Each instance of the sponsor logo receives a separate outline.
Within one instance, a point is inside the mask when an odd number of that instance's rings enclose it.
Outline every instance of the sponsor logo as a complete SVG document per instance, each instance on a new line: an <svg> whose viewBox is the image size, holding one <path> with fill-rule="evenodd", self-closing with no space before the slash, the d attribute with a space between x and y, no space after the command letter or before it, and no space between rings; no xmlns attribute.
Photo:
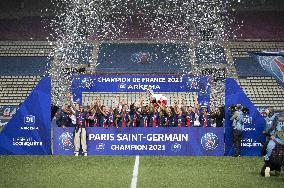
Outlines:
<svg viewBox="0 0 284 188"><path fill-rule="evenodd" d="M174 143L173 145L172 143L171 149L174 153L175 151L175 153L180 151L182 146L180 146L182 145L178 143Z"/></svg>
<svg viewBox="0 0 284 188"><path fill-rule="evenodd" d="M29 131L35 130L39 130L39 127L27 126L23 126L25 127L21 127L21 130L31 130Z"/></svg>
<svg viewBox="0 0 284 188"><path fill-rule="evenodd" d="M24 118L24 122L25 126L21 126L21 130L28 130L30 131L35 130L39 130L39 127L36 127L34 126L36 122L36 119L34 115L26 115Z"/></svg>
<svg viewBox="0 0 284 188"><path fill-rule="evenodd" d="M100 143L96 145L96 150L99 152L103 151L105 148L105 144L104 143Z"/></svg>
<svg viewBox="0 0 284 188"><path fill-rule="evenodd" d="M119 87L121 89L125 89L126 88L126 84L120 84Z"/></svg>
<svg viewBox="0 0 284 188"><path fill-rule="evenodd" d="M246 127L242 130L245 132L256 131L256 128Z"/></svg>
<svg viewBox="0 0 284 188"><path fill-rule="evenodd" d="M30 126L35 124L35 116L31 115L26 115L24 118L24 122L25 124Z"/></svg>
<svg viewBox="0 0 284 188"><path fill-rule="evenodd" d="M204 150L208 151L212 151L216 149L218 147L219 143L219 139L216 134L212 133L207 133L203 135L201 139L201 144Z"/></svg>
<svg viewBox="0 0 284 188"><path fill-rule="evenodd" d="M37 141L30 137L31 138L20 137L15 138L11 139L13 140L13 146L25 146L29 147L36 146L41 146L44 144L41 142Z"/></svg>
<svg viewBox="0 0 284 188"><path fill-rule="evenodd" d="M244 118L244 124L247 125L252 125L252 117L247 115L245 115Z"/></svg>
<svg viewBox="0 0 284 188"><path fill-rule="evenodd" d="M253 139L251 138L245 138L241 140L241 146L244 147L250 147L248 148L253 147L260 147L263 145L261 143L253 141Z"/></svg>
<svg viewBox="0 0 284 188"><path fill-rule="evenodd" d="M73 142L74 144L73 134L68 132L64 132L60 135L59 140L59 145L62 149L66 151L73 150L74 150L74 146Z"/></svg>

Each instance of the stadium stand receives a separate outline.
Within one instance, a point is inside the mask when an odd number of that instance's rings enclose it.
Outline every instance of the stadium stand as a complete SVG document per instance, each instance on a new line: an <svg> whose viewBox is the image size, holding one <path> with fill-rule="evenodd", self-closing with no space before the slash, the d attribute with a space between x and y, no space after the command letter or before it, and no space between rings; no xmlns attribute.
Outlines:
<svg viewBox="0 0 284 188"><path fill-rule="evenodd" d="M39 76L0 76L0 105L18 105L23 102L28 95L29 95L32 90L37 84L41 77Z"/></svg>
<svg viewBox="0 0 284 188"><path fill-rule="evenodd" d="M235 41L230 43L230 48L236 70L238 82L244 91L255 105L258 107L264 107L273 106L275 110L281 111L284 110L284 89L279 85L275 79L262 69L258 62L253 59L250 55L251 52L264 51L284 51L284 42L250 41Z"/></svg>
<svg viewBox="0 0 284 188"><path fill-rule="evenodd" d="M188 46L182 44L164 43L157 44L145 43L102 43L99 50L97 66L97 72L102 73L140 73L138 74L147 73L177 73L177 69L178 71L184 63L189 65L188 54Z"/></svg>
<svg viewBox="0 0 284 188"><path fill-rule="evenodd" d="M51 51L53 46L49 45L48 42L44 41L0 41L0 56L48 56Z"/></svg>
<svg viewBox="0 0 284 188"><path fill-rule="evenodd" d="M284 42L279 41L272 42L274 41L248 41L242 40L244 41L234 41L230 42L230 50L231 52L233 57L249 57L249 53L251 52L266 51L284 51Z"/></svg>
<svg viewBox="0 0 284 188"><path fill-rule="evenodd" d="M122 73L126 71L128 73L151 73L155 72L160 73L175 73L180 67L178 61L188 53L188 47L178 47L173 44L167 45L168 49L167 52L171 52L170 56L171 64L165 57L165 53L161 49L167 44L162 44L158 45L145 42L136 44L132 43L102 43L94 42L95 47L93 47L92 55L95 62L91 63L92 72L105 73ZM52 51L52 46L44 41L0 41L0 60L1 68L0 72L1 78L1 99L0 104L5 105L17 105L22 102L36 84L46 69L46 56ZM269 76L249 55L250 52L261 51L279 51L284 50L284 42L264 41L252 41L244 40L242 41L233 41L229 43L230 54L234 62L234 67L238 76L238 80L243 89L257 106L262 107L273 105L276 109L280 110L284 107L284 102L280 99L284 96L283 90L272 77ZM250 89L261 85L262 90ZM159 56L153 56L150 52L154 51ZM19 86L13 89L7 84ZM218 48L219 52L225 49ZM130 100L137 97L132 96ZM26 85L26 81L31 82ZM8 100L7 95L11 96ZM120 65L122 61L124 66ZM24 62L25 66L21 66ZM10 83L6 81L10 79ZM186 59L181 60L186 62ZM197 59L199 54L197 52ZM17 92L16 88L19 88ZM20 88L24 88L22 91Z"/></svg>
<svg viewBox="0 0 284 188"><path fill-rule="evenodd" d="M245 78L239 78L238 81L241 86L244 90L245 92L252 101L257 107L264 107L273 106L276 111L280 111L283 110L284 106L284 91L282 87L278 84L274 78L270 77L247 77Z"/></svg>
<svg viewBox="0 0 284 188"><path fill-rule="evenodd" d="M0 101L0 105L8 106L9 105L13 105L17 106L24 101L25 98L29 95L32 90L37 84L41 77L47 69L50 61L47 57L50 52L52 48L47 42L41 41L0 41Z"/></svg>
<svg viewBox="0 0 284 188"><path fill-rule="evenodd" d="M46 57L26 57L22 56L20 57L0 57L0 67L1 65L0 75L6 76L13 75L23 75L28 76L39 75L43 75L48 66L48 58Z"/></svg>

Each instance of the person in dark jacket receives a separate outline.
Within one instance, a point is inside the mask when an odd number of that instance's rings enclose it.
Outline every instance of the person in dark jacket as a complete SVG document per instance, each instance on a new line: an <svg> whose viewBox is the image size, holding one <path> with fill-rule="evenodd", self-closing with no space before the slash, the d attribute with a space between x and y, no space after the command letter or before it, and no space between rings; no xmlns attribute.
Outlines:
<svg viewBox="0 0 284 188"><path fill-rule="evenodd" d="M62 108L60 112L58 114L58 118L57 116L56 123L58 127L66 128L64 127L70 127L71 123L71 118L69 116L69 112L70 110L67 104L65 104Z"/></svg>
<svg viewBox="0 0 284 188"><path fill-rule="evenodd" d="M221 108L215 108L212 114L211 113L212 123L216 125L216 127L223 127L224 119L224 115L221 110Z"/></svg>
<svg viewBox="0 0 284 188"><path fill-rule="evenodd" d="M211 127L211 116L208 111L207 107L202 107L202 111L199 116L199 120L201 128L202 127Z"/></svg>

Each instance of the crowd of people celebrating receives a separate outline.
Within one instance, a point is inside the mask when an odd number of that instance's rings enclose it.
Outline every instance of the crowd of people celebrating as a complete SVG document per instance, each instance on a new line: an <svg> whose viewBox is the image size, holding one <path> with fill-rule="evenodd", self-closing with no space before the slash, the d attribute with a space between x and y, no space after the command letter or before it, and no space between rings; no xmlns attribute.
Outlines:
<svg viewBox="0 0 284 188"><path fill-rule="evenodd" d="M193 107L186 104L185 100L176 100L172 106L167 106L166 101L156 99L150 96L150 103L143 106L145 97L143 94L137 102L129 105L122 99L118 96L113 101L113 108L101 104L101 100L97 97L91 105L84 107L78 102L73 102L72 96L68 94L67 103L63 105L62 109L57 112L56 117L56 123L58 127L102 127L106 128L113 127L191 127L223 127L224 117L224 107L213 108L210 113L207 106L199 106L196 96L195 98L195 103Z"/></svg>

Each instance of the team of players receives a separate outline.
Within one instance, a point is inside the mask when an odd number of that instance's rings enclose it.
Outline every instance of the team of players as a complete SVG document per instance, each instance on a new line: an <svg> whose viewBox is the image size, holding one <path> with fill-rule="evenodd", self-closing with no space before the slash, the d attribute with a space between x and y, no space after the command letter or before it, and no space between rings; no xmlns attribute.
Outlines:
<svg viewBox="0 0 284 188"><path fill-rule="evenodd" d="M176 102L174 106L169 107L153 102L145 106L132 104L129 106L121 100L119 104L113 109L100 104L100 100L96 100L91 106L84 108L78 103L73 104L73 102L64 105L61 111L57 115L56 124L60 127L78 126L78 121L84 127L102 127L106 128L111 127L193 127L191 126L200 127L222 127L224 117L223 108L216 108L210 114L207 107L203 107L199 108L197 103L194 107L185 105L178 105ZM81 113L75 113L79 110L80 109Z"/></svg>
<svg viewBox="0 0 284 188"><path fill-rule="evenodd" d="M103 106L98 98L92 105L85 108L78 103L74 103L71 95L67 95L68 102L63 106L61 110L56 113L56 124L60 127L75 127L74 136L75 156L79 155L80 148L82 148L82 154L87 157L86 127L102 127L106 128L111 127L166 127L190 127L194 126L199 127L222 127L223 125L224 114L222 108L216 108L210 115L206 106L200 109L196 98L194 107L188 106L183 102L179 105L176 101L174 106L168 107L167 106L165 101L157 100L154 98L150 98L150 104L145 106L142 105L144 101L141 97L140 103L132 104L128 107L124 100L117 100L120 102L115 105L114 109Z"/></svg>

